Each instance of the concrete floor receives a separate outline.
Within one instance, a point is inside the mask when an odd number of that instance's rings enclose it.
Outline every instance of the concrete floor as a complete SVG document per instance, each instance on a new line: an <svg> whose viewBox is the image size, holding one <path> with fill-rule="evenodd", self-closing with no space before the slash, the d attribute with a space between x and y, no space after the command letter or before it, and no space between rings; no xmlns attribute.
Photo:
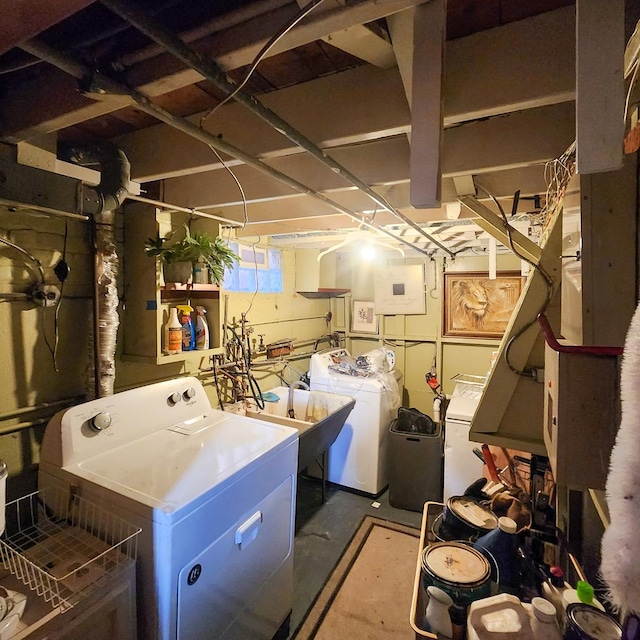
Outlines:
<svg viewBox="0 0 640 640"><path fill-rule="evenodd" d="M326 502L321 504L321 481L299 475L298 482L295 541L294 546L294 598L290 629L293 635L341 556L365 515L369 515L401 523L420 529L422 513L394 508L389 503L387 490L377 498L366 497L342 489L334 485L327 484ZM379 509L372 505L375 501L380 503Z"/></svg>

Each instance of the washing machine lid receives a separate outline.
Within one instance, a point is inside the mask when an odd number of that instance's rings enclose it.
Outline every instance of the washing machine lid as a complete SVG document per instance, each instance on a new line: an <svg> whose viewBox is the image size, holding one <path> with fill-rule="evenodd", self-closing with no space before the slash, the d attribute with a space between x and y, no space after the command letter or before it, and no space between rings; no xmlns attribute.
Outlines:
<svg viewBox="0 0 640 640"><path fill-rule="evenodd" d="M268 453L285 446L298 438L298 430L242 416L215 411L206 421L193 421L190 425L184 423L155 432L119 447L94 456L62 469L70 473L131 500L169 515L214 489L221 490L232 482L235 475L254 466Z"/></svg>
<svg viewBox="0 0 640 640"><path fill-rule="evenodd" d="M360 393L371 393L380 395L384 390L384 385L378 380L379 379L328 373L310 378L310 389L327 391L332 393L353 396Z"/></svg>
<svg viewBox="0 0 640 640"><path fill-rule="evenodd" d="M329 365L334 364L334 359L339 359L343 357L348 357L351 355L346 349L341 348L314 353L310 358L309 371L310 379L319 378L328 375Z"/></svg>

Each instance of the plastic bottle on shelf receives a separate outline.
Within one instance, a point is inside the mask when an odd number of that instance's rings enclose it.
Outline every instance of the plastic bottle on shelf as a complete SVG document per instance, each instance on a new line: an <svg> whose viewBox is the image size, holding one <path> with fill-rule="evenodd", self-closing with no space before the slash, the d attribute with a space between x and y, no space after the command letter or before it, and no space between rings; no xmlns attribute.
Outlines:
<svg viewBox="0 0 640 640"><path fill-rule="evenodd" d="M208 272L206 264L202 259L199 259L194 266L194 271L193 280L194 284L208 284Z"/></svg>
<svg viewBox="0 0 640 640"><path fill-rule="evenodd" d="M170 355L178 353L182 351L182 325L178 318L177 307L171 307L169 314L169 318L165 326L165 353Z"/></svg>
<svg viewBox="0 0 640 640"><path fill-rule="evenodd" d="M182 329L182 351L190 351L195 349L195 329L191 313L194 309L189 305L176 305L181 312L180 321Z"/></svg>
<svg viewBox="0 0 640 640"><path fill-rule="evenodd" d="M594 590L591 584L585 581L578 581L577 584L576 589L567 589L563 592L562 597L563 608L566 610L569 604L578 603L586 604L594 607L602 611L606 611L603 606L594 596Z"/></svg>
<svg viewBox="0 0 640 640"><path fill-rule="evenodd" d="M542 584L542 591L543 597L554 605L556 612L556 618L560 624L564 618L564 609L562 601L562 596L565 590L571 589L571 585L564 580L564 573L561 567L557 566L552 566L549 571L550 575L549 579Z"/></svg>
<svg viewBox="0 0 640 640"><path fill-rule="evenodd" d="M210 349L210 337L208 325L206 319L206 309L202 306L196 306L196 328L195 347L197 350Z"/></svg>
<svg viewBox="0 0 640 640"><path fill-rule="evenodd" d="M530 617L530 621L533 637L537 640L562 640L562 633L558 624L555 607L552 603L543 598L537 597L533 597L530 605L524 605L528 610Z"/></svg>

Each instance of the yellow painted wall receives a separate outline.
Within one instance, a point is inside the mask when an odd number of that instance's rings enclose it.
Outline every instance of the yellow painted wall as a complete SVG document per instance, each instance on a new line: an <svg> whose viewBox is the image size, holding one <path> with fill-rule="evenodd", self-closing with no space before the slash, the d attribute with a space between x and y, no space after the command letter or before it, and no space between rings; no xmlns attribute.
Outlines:
<svg viewBox="0 0 640 640"><path fill-rule="evenodd" d="M491 353L498 348L500 340L445 338L441 337L443 271L488 271L489 262L488 255L460 255L453 261L440 258L423 260L409 259L403 261L393 260L389 264L411 264L424 263L425 277L426 314L381 316L379 334L375 336L366 336L348 333L348 348L356 356L383 344L396 350L396 366L402 375L403 405L415 407L432 416L433 393L426 383L425 374L429 372L435 357L437 376L443 392L450 395L456 383L452 379L457 373L486 376L489 368ZM353 263L351 269L353 274L351 300L374 300L373 284L377 266L369 264L356 264L357 258L352 257ZM508 254L499 254L497 262L498 270L520 271L520 260ZM350 308L350 302L345 305Z"/></svg>
<svg viewBox="0 0 640 640"><path fill-rule="evenodd" d="M42 310L24 297L12 300L7 296L25 294L37 280L32 262L17 250L0 244L0 342L3 382L0 386L0 458L6 460L10 471L9 495L14 497L35 488L35 473L44 425L62 402L80 402L85 394L85 369L90 366L89 341L91 320L92 266L89 248L89 225L81 221L59 218L45 218L0 208L0 235L24 248L42 263L47 283L61 285L52 271L64 252L70 271L57 312L58 340L56 368L44 336L52 347L55 343L56 309ZM347 344L355 356L386 343L396 349L398 370L402 373L403 404L430 413L433 395L423 379L435 355L443 390L450 393L454 385L449 379L457 373L484 374L498 341L443 340L440 336L442 260L425 262L427 313L381 317L379 335L353 335L346 326ZM266 344L286 338L310 342L349 320L350 300L373 300L374 268L351 262L351 295L344 300L308 299L295 291L296 250L283 249L284 293L274 294L221 293L221 310L227 299L227 321L237 323L244 312L257 345L261 333ZM202 380L213 403L217 401L209 362L176 363L162 366L128 362L121 359L124 326L121 322L116 359L116 391L186 374L197 375ZM256 377L263 391L280 384L278 373L289 383L308 371L308 355L314 345L298 347L287 368L278 364L268 372L256 369ZM487 270L488 258L476 255L447 264L447 270ZM117 216L116 235L118 250L122 256L123 215ZM498 267L502 269L519 268L519 262L500 255ZM326 324L327 311L334 311L334 325ZM119 274L119 292L122 297L125 273ZM340 269L344 279L344 255ZM34 424L21 430L20 424Z"/></svg>
<svg viewBox="0 0 640 640"><path fill-rule="evenodd" d="M69 403L84 401L86 389L85 370L91 364L89 342L92 313L92 262L89 248L90 232L88 223L72 219L48 218L0 208L0 236L18 245L43 264L46 283L61 286L52 269L63 256L66 235L66 260L71 270L64 285L62 302L57 310L37 308L25 294L39 280L33 262L17 250L0 243L0 349L2 353L2 383L0 387L0 458L6 461L9 469L9 498L16 497L36 488L35 483L40 444L46 423L53 413ZM279 294L253 294L228 293L228 318L231 323L245 312L254 330L252 338L263 332L265 344L284 338L312 340L327 332L326 314L330 307L328 299L307 300L295 292L295 250L283 250L284 292ZM119 277L120 313L121 319L116 356L116 391L186 374L196 375L202 380L212 401L217 402L209 361L200 362L159 365L133 363L122 360L124 323L123 300L126 265L122 264ZM308 359L301 348L283 376L286 381L295 380L308 369ZM278 377L256 372L256 377L264 390L280 383ZM116 233L118 252L122 257L123 213L117 216ZM56 340L55 323L58 327L57 370L45 339L45 335L53 349ZM126 272L126 277L135 278L135 273Z"/></svg>

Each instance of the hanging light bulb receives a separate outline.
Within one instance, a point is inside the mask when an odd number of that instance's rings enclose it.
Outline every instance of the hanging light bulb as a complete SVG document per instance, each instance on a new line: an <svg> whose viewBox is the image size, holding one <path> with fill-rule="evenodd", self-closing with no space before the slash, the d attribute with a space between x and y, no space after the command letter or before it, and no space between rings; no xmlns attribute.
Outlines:
<svg viewBox="0 0 640 640"><path fill-rule="evenodd" d="M371 261L375 256L376 252L374 247L370 244L367 244L362 247L361 252L361 256L364 261Z"/></svg>

